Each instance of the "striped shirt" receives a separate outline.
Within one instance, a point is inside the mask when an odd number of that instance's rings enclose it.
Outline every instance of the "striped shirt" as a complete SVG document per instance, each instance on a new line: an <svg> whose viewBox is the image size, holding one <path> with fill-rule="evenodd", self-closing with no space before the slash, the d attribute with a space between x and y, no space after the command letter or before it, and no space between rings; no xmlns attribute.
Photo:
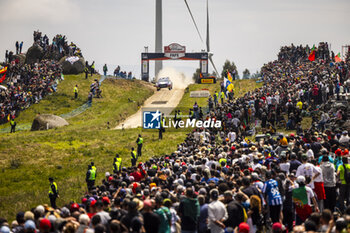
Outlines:
<svg viewBox="0 0 350 233"><path fill-rule="evenodd" d="M264 186L262 192L267 195L268 199L268 204L274 206L278 205L282 205L282 198L278 188L278 184L276 180L272 179L270 179L264 183Z"/></svg>

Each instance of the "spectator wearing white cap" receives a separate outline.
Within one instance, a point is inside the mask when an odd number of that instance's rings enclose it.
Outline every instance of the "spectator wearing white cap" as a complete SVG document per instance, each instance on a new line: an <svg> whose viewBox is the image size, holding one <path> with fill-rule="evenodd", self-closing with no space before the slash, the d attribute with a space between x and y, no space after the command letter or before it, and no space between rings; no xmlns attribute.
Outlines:
<svg viewBox="0 0 350 233"><path fill-rule="evenodd" d="M348 131L344 130L346 131L343 131L341 136L339 140L340 145L341 144L345 144L343 145L347 146L349 145L350 137L348 135Z"/></svg>

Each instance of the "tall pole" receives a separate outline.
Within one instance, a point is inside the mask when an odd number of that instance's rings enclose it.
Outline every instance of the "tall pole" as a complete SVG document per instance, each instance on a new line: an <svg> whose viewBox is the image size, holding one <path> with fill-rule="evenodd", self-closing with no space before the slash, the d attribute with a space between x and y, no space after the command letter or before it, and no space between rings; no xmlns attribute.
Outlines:
<svg viewBox="0 0 350 233"><path fill-rule="evenodd" d="M156 0L156 25L155 46L155 52L157 53L161 53L163 52L162 35L162 0ZM162 68L162 61L155 61L155 79Z"/></svg>

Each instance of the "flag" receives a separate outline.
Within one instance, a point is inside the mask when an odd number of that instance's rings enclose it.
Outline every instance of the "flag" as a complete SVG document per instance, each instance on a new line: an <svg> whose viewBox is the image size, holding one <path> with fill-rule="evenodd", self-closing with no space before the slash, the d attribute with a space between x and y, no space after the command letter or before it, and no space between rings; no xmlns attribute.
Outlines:
<svg viewBox="0 0 350 233"><path fill-rule="evenodd" d="M292 193L292 195L293 199L297 206L298 205L302 205L300 206L307 204L308 202L306 188L304 187L299 187L301 188L294 189Z"/></svg>
<svg viewBox="0 0 350 233"><path fill-rule="evenodd" d="M313 45L313 47L310 53L308 58L310 61L314 61L315 59L315 45Z"/></svg>
<svg viewBox="0 0 350 233"><path fill-rule="evenodd" d="M1 78L0 79L0 83L1 83L5 80L6 76L7 66L1 69L0 70L0 74L3 74Z"/></svg>
<svg viewBox="0 0 350 233"><path fill-rule="evenodd" d="M227 78L224 78L225 84L225 88L230 92L232 92L233 88L234 90L233 80L231 75L229 71L227 71Z"/></svg>
<svg viewBox="0 0 350 233"><path fill-rule="evenodd" d="M6 72L0 79L0 83L1 83L5 80L6 76Z"/></svg>
<svg viewBox="0 0 350 233"><path fill-rule="evenodd" d="M228 78L224 78L224 85L227 91L228 90L230 93L234 88L234 84L233 86L232 82L230 82Z"/></svg>
<svg viewBox="0 0 350 233"><path fill-rule="evenodd" d="M308 199L306 190L305 186L302 186L292 191L292 196L293 200L295 203L296 212L299 218L300 218L304 221L310 216L312 212L312 208L311 207L308 203Z"/></svg>
<svg viewBox="0 0 350 233"><path fill-rule="evenodd" d="M0 70L0 74L2 74L6 72L7 70L7 66L5 67Z"/></svg>
<svg viewBox="0 0 350 233"><path fill-rule="evenodd" d="M342 61L342 60L339 52L335 57L335 62L337 62L337 63Z"/></svg>
<svg viewBox="0 0 350 233"><path fill-rule="evenodd" d="M227 79L232 83L233 80L231 75L229 71L227 71Z"/></svg>

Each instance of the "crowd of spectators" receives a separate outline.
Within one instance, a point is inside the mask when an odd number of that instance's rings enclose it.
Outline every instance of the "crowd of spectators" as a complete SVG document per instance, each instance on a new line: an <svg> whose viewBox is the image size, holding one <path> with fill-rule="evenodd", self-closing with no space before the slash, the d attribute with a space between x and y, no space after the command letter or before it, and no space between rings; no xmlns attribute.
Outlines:
<svg viewBox="0 0 350 233"><path fill-rule="evenodd" d="M19 113L27 108L31 105L37 103L47 95L56 91L57 85L61 78L61 67L56 61L50 60L42 60L41 62L30 65L28 64L21 66L17 63L8 64L6 83L1 85L7 86L7 90L0 91L0 124L7 123L9 119L14 118L19 115Z"/></svg>
<svg viewBox="0 0 350 233"><path fill-rule="evenodd" d="M300 56L300 50L291 47L282 49L287 52L289 57L270 62L262 67L264 86L231 101L219 101L214 97L214 103L209 105L209 112L198 116L202 119L222 120L222 128L197 129L188 134L184 142L178 145L177 150L166 156L151 159L132 167L124 167L111 173L106 172L99 182L78 203L74 202L55 210L50 207L40 205L30 211L18 213L16 220L9 225L4 218L0 224L2 233L15 232L62 232L66 233L143 232L185 232L211 233L236 232L248 233L261 232L349 232L350 222L350 166L348 162L350 137L345 129L325 130L321 127L302 128L300 122L306 113L312 111L321 103L337 99L340 89L349 78L349 63L336 63L330 58L319 57L313 62L290 58ZM276 134L281 117L287 117L289 128L296 124L296 133L284 134ZM246 137L250 129L259 127L266 131L266 135L255 142ZM213 101L211 96L209 102Z"/></svg>
<svg viewBox="0 0 350 233"><path fill-rule="evenodd" d="M82 57L82 54L80 48L78 48L76 44L72 42L70 43L69 44L65 35L58 34L52 39L52 43L50 45L49 39L47 35L42 36L42 32L38 30L33 33L34 44L38 45L43 48L44 52L54 53L56 52L61 55L60 56L60 57L67 56L75 56Z"/></svg>
<svg viewBox="0 0 350 233"><path fill-rule="evenodd" d="M280 51L278 54L278 60L281 61L290 61L291 63L295 63L299 61L306 61L312 49L307 45L304 47L303 45L297 46L296 47L293 43L289 46L285 46L281 47ZM328 63L332 57L334 60L334 53L330 54L330 51L329 46L327 42L320 42L316 50L315 51L315 56L317 59L321 59L326 60Z"/></svg>
<svg viewBox="0 0 350 233"><path fill-rule="evenodd" d="M126 79L133 79L133 76L131 71L127 73L126 71L121 71L121 69L119 65L115 68L113 75L114 73L114 76L119 77Z"/></svg>
<svg viewBox="0 0 350 233"><path fill-rule="evenodd" d="M59 64L59 59L64 56L82 56L80 49L72 42L68 44L66 37L58 34L53 39L51 45L47 35L43 36L40 31L34 31L33 35L34 45L39 45L44 50L44 59L33 64L22 64L17 56L16 58L12 51L6 50L5 61L2 65L2 67L7 67L6 78L2 83L8 90L0 89L0 124L5 123L18 116L20 112L27 108L31 105L37 103L48 94L56 91L57 85L61 79L62 71L61 65ZM16 45L16 54L20 54L22 51L23 42L19 43L17 40ZM58 56L54 56L55 52Z"/></svg>

